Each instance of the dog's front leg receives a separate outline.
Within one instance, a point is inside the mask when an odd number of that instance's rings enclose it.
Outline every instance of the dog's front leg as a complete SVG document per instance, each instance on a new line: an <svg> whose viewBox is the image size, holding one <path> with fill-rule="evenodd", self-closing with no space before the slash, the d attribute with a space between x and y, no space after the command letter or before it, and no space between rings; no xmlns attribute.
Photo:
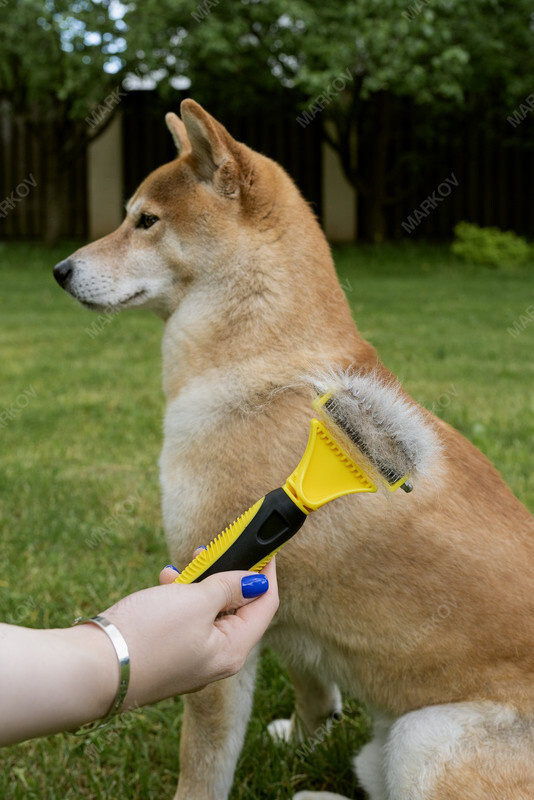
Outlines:
<svg viewBox="0 0 534 800"><path fill-rule="evenodd" d="M304 741L320 732L327 733L333 722L342 715L342 704L340 692L336 685L325 681L312 671L302 667L288 666L288 671L295 690L295 711L290 719L281 719L275 720L269 724L268 731L274 739Z"/></svg>
<svg viewBox="0 0 534 800"><path fill-rule="evenodd" d="M235 676L212 684L200 691L186 696L180 748L180 775L175 800L226 800L231 789L236 764L242 748L246 729L251 713L259 646L250 655L241 671Z"/></svg>

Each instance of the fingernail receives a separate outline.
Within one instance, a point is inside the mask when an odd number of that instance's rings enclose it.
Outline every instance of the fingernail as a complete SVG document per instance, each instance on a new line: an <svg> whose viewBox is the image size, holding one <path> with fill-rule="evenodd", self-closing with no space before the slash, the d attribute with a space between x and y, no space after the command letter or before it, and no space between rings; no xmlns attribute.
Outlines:
<svg viewBox="0 0 534 800"><path fill-rule="evenodd" d="M267 591L269 584L267 577L263 575L260 574L256 575L250 575L243 577L241 582L243 598L252 598L261 595Z"/></svg>
<svg viewBox="0 0 534 800"><path fill-rule="evenodd" d="M179 573L180 572L175 566L171 564L167 564L163 569L170 568Z"/></svg>
<svg viewBox="0 0 534 800"><path fill-rule="evenodd" d="M207 546L203 545L200 545L199 547L204 550L207 550L208 549Z"/></svg>

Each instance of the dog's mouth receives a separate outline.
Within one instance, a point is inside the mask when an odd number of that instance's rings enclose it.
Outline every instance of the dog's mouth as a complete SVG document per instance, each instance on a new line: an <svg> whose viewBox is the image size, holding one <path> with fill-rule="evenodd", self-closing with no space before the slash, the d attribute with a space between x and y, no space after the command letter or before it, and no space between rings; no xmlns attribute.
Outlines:
<svg viewBox="0 0 534 800"><path fill-rule="evenodd" d="M94 311L98 311L106 313L112 313L117 312L133 301L143 298L146 294L146 289L141 289L121 300L110 304L98 303L89 301L76 297L80 304L89 310Z"/></svg>

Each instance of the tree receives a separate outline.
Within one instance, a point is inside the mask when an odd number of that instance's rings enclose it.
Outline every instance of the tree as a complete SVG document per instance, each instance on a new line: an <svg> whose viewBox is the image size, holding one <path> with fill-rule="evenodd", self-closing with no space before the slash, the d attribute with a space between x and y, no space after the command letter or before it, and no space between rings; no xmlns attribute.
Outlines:
<svg viewBox="0 0 534 800"><path fill-rule="evenodd" d="M401 171L406 172L406 184L415 159L413 150L391 162L391 146L398 129L399 116L407 104L420 111L418 135L423 141L446 117L462 109L485 119L505 118L512 108L533 91L534 81L534 41L529 0L369 0L350 2L314 0L201 0L195 8L188 0L148 0L131 14L132 23L143 22L145 62L156 68L166 59L159 90L165 91L168 81L180 74L191 81L191 94L206 103L213 99L235 108L262 104L271 93L282 90L304 99L297 124L321 124L324 135L337 152L347 178L358 189L366 211L366 233L375 242L384 236L384 208L400 198L391 194L391 179ZM362 140L369 144L362 154Z"/></svg>
<svg viewBox="0 0 534 800"><path fill-rule="evenodd" d="M197 0L140 0L125 5L116 0L14 0L3 7L0 34L0 95L18 115L26 118L47 148L53 166L47 184L47 241L58 239L66 196L61 177L80 151L105 129L125 91L123 79L132 72L145 77L175 104L177 87L187 88L201 102L238 111L268 107L271 112L287 99L299 105L295 125L320 125L324 136L337 152L346 175L361 195L367 236L377 242L384 236L384 209L400 199L391 186L402 184L409 190L411 173L424 161L422 147L460 111L470 114L469 120L504 120L534 87L534 42L530 0L330 0ZM398 156L393 146L407 105L417 114L416 140Z"/></svg>
<svg viewBox="0 0 534 800"><path fill-rule="evenodd" d="M9 111L29 124L45 149L50 167L45 186L45 240L50 244L55 243L61 233L65 205L69 200L65 189L64 178L70 166L91 141L101 134L112 118L114 110L124 93L120 83L130 61L123 55L126 48L124 16L127 8L110 0L78 0L72 3L65 0L19 0L5 4L2 10L2 24L0 28L0 98Z"/></svg>

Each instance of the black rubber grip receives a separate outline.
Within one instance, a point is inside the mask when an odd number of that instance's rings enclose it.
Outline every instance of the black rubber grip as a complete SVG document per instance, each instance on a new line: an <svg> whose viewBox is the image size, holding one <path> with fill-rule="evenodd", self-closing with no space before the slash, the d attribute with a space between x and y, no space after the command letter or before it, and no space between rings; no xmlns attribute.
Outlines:
<svg viewBox="0 0 534 800"><path fill-rule="evenodd" d="M220 572L234 570L248 570L253 566L269 555L288 540L300 529L307 516L289 497L281 487L266 494L263 502L257 513L242 532L236 541L204 572L192 582L198 582L210 575Z"/></svg>

